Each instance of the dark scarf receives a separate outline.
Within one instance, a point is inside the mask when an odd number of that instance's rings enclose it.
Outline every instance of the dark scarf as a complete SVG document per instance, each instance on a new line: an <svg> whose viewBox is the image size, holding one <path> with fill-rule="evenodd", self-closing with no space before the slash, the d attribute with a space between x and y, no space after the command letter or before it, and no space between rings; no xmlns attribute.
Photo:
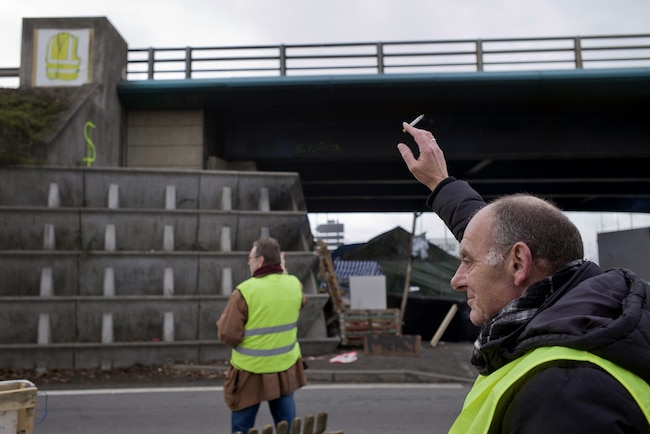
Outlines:
<svg viewBox="0 0 650 434"><path fill-rule="evenodd" d="M283 273L284 271L281 266L280 264L264 264L258 269L253 273L253 277L261 277L265 276L269 274Z"/></svg>
<svg viewBox="0 0 650 434"><path fill-rule="evenodd" d="M478 337L474 344L474 348L471 360L472 364L477 368L480 374L487 375L500 367L490 363L483 351L486 346L490 347L490 343L500 340L505 340L519 336L518 330L530 321L544 303L548 299L571 279L579 268L584 264L585 260L577 260L572 262L555 274L545 278L531 285L520 298L514 300L507 305L493 318L486 323L481 329Z"/></svg>

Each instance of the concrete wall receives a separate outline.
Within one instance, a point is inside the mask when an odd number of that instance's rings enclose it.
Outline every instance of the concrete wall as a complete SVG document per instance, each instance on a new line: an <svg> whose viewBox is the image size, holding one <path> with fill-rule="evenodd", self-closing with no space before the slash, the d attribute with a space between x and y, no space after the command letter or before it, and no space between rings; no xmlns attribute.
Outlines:
<svg viewBox="0 0 650 434"><path fill-rule="evenodd" d="M199 110L182 111L178 110L162 111L130 110L128 114L126 150L126 166L131 167L143 167L200 169L204 168L204 156L203 111Z"/></svg>
<svg viewBox="0 0 650 434"><path fill-rule="evenodd" d="M124 161L123 153L125 114L117 94L117 83L125 77L128 57L128 46L122 37L107 19L102 17L82 17L78 18L23 18L20 78L20 89L39 88L52 91L69 102L69 107L62 115L56 130L43 140L44 145L39 148L37 155L49 164L79 166L122 166ZM39 70L39 58L36 52L39 32L49 31L53 29L70 32L91 29L90 49L87 55L88 65L81 64L89 69L89 77L86 82L74 85L62 80L54 80L45 83L39 82L35 79ZM83 158L88 158L91 145L95 150L95 159L91 162L85 162Z"/></svg>
<svg viewBox="0 0 650 434"><path fill-rule="evenodd" d="M0 367L29 368L64 368L121 367L136 363L160 363L166 360L210 360L227 357L227 349L216 340L215 323L237 283L249 277L247 258L252 242L264 234L278 238L287 256L287 268L301 280L309 300L299 319L299 336L305 355L331 351L338 343L338 338L328 338L323 309L329 297L318 290L315 277L318 265L297 175L289 173L220 172L118 169L81 169L46 167L16 167L0 170Z"/></svg>

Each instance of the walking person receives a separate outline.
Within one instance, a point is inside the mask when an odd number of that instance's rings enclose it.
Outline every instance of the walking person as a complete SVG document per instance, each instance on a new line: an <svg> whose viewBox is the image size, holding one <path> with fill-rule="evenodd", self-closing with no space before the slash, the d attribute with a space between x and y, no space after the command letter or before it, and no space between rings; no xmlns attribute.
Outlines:
<svg viewBox="0 0 650 434"><path fill-rule="evenodd" d="M294 392L307 383L297 336L297 323L300 311L306 300L303 294L302 284L297 277L287 274L283 266L283 259L278 241L272 238L263 238L255 242L249 254L248 263L252 277L239 284L233 292L217 324L219 339L232 348L229 368L224 386L224 399L231 412L231 432L246 432L254 426L260 403L267 401L276 426L281 421L286 421L290 425L295 416Z"/></svg>
<svg viewBox="0 0 650 434"><path fill-rule="evenodd" d="M561 433L650 434L650 286L631 271L624 269L602 270L594 263L583 259L583 245L578 229L554 204L526 193L506 196L487 204L468 183L449 176L444 153L431 133L404 123L403 127L414 139L420 149L417 159L405 143L398 144L398 150L413 176L432 191L426 202L442 219L460 243L460 264L450 283L455 290L466 292L472 322L481 328L470 360L480 373L450 431L455 434L496 433Z"/></svg>

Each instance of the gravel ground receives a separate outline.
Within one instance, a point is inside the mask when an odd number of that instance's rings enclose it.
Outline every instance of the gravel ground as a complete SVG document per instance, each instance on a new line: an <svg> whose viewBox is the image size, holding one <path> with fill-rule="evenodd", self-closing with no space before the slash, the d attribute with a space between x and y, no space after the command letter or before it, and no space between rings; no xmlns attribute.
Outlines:
<svg viewBox="0 0 650 434"><path fill-rule="evenodd" d="M147 366L137 365L129 368L104 371L98 369L76 370L50 370L44 373L40 373L33 370L22 370L0 369L0 377L1 381L24 379L31 381L37 388L50 390L64 388L107 387L144 387L154 385L160 386L171 385L219 385L223 384L226 361L208 365L194 365L190 363L179 366Z"/></svg>
<svg viewBox="0 0 650 434"><path fill-rule="evenodd" d="M371 378L371 381L382 381L382 377L388 378L390 372L414 372L465 379L472 382L477 372L468 364L472 346L470 342L454 343L442 342L434 348L428 345L422 345L420 354L415 356L386 356L365 354L363 348L354 348L340 349L335 353L303 358L308 367L306 372L310 383L329 381L337 376L328 373L340 374L344 373L351 374L358 373L359 381L367 381L361 378ZM30 380L37 388L46 390L80 388L138 387L161 386L218 386L223 384L228 363L224 360L202 365L192 361L171 365L142 366L138 365L125 369L114 369L106 372L100 369L80 370L52 370L42 373L31 370L0 369L0 380ZM343 358L349 363L333 363L332 358L355 352L353 357ZM346 381L355 381L354 375L338 376ZM369 376L364 373L375 373Z"/></svg>

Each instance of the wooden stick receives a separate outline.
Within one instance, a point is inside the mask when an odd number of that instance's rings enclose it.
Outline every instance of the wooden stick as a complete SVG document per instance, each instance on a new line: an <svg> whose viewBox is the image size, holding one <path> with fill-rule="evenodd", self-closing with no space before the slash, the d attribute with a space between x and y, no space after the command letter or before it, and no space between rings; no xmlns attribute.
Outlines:
<svg viewBox="0 0 650 434"><path fill-rule="evenodd" d="M312 415L307 415L304 420L303 434L313 434L314 422L314 416Z"/></svg>
<svg viewBox="0 0 650 434"><path fill-rule="evenodd" d="M438 329L432 338L430 343L432 347L436 346L449 325L458 308L457 304L453 303Z"/></svg>
<svg viewBox="0 0 650 434"><path fill-rule="evenodd" d="M410 237L410 243L408 252L409 256L407 267L403 292L399 316L397 335L402 335L402 329L405 312L408 296L410 289L410 284L412 269L412 264L413 260L412 255L413 244L415 235L415 230L418 213L414 211L413 216L413 220L412 229Z"/></svg>
<svg viewBox="0 0 650 434"><path fill-rule="evenodd" d="M299 417L295 417L292 422L290 432L290 434L300 434L301 428L301 420Z"/></svg>
<svg viewBox="0 0 650 434"><path fill-rule="evenodd" d="M328 416L326 412L322 412L318 414L315 434L323 434L325 431L327 427L327 420Z"/></svg>
<svg viewBox="0 0 650 434"><path fill-rule="evenodd" d="M280 421L277 426L277 434L287 434L288 430L288 422L286 421Z"/></svg>

